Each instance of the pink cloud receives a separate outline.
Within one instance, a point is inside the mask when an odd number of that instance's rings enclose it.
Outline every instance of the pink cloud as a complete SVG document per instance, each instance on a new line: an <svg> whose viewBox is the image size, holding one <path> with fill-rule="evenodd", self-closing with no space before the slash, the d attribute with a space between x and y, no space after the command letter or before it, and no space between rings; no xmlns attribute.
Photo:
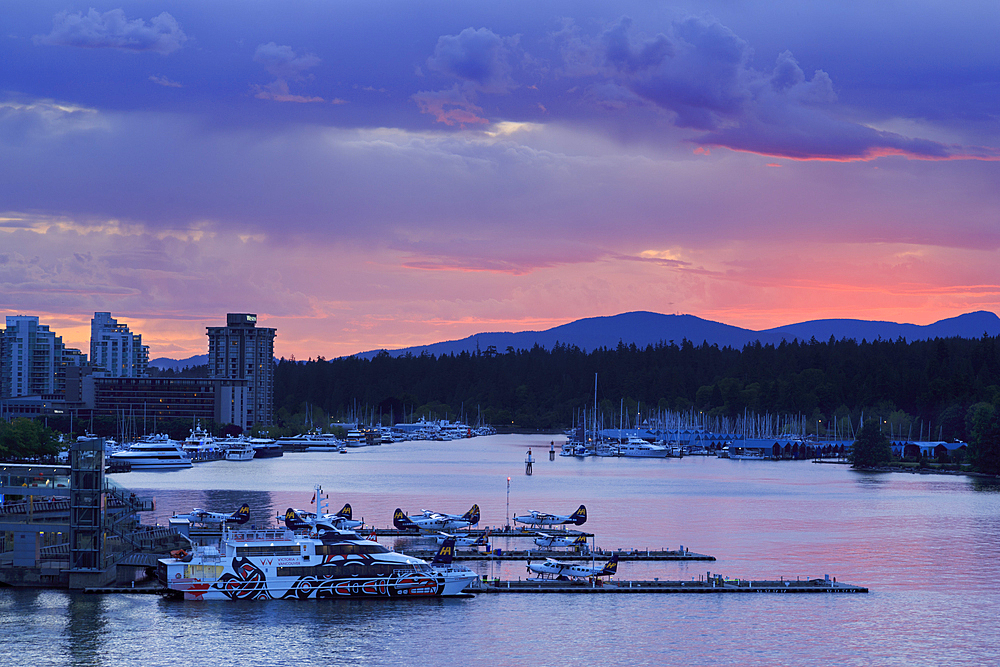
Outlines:
<svg viewBox="0 0 1000 667"><path fill-rule="evenodd" d="M434 115L436 121L451 126L458 125L464 127L465 125L488 124L488 120L480 115L484 111L480 107L471 102L457 86L451 89L442 91L422 91L413 95L412 99L416 102L422 113Z"/></svg>

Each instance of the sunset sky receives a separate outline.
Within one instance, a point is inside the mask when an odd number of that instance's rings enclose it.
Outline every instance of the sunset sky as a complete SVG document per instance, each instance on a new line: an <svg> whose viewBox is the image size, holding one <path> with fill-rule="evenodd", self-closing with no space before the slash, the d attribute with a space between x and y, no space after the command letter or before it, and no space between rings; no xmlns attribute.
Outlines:
<svg viewBox="0 0 1000 667"><path fill-rule="evenodd" d="M1000 2L732 2L567 1L447 2L348 0L88 2L35 0L5 4L0 16L0 315L36 314L72 346L87 349L93 311L108 311L144 337L152 356L181 358L207 352L206 326L223 326L226 312L256 312L261 326L277 327L276 355L303 358L433 343L481 332L544 329L581 318L638 310L683 313L754 329L831 316L924 324L974 310L998 311L1000 289L1000 61Z"/></svg>

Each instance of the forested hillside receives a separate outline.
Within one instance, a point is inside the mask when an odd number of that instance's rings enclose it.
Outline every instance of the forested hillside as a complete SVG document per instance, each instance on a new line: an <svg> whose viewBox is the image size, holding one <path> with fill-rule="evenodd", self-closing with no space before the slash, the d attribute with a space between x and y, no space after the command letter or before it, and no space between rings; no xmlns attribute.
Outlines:
<svg viewBox="0 0 1000 667"><path fill-rule="evenodd" d="M461 410L471 422L481 413L483 420L494 424L539 429L569 426L578 410L593 405L595 372L599 376L598 399L609 424L617 425L620 402L624 398L626 414L657 409L720 417L748 413L800 415L805 423L826 423L835 416L859 424L860 414L879 417L898 429L924 430L935 437L966 438L969 407L978 402L994 403L1000 395L1000 337L983 336L979 339L952 338L913 342L833 340L745 346L742 350L684 342L639 348L625 345L585 352L575 347L498 352L491 348L477 354L404 356L395 359L384 353L368 360L354 357L300 361L280 359L277 368L275 393L279 417L287 421L305 413L306 406L333 418L357 414L401 420L405 414L458 417Z"/></svg>

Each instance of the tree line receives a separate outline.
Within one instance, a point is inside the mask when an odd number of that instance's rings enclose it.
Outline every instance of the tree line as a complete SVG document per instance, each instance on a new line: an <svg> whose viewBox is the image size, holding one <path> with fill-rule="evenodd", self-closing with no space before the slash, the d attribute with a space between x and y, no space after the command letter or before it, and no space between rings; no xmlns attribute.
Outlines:
<svg viewBox="0 0 1000 667"><path fill-rule="evenodd" d="M278 418L292 419L308 410L335 418L401 419L415 416L463 418L529 429L565 428L575 420L580 409L593 405L596 374L600 413L617 416L622 405L627 416L653 409L697 413L707 418L734 417L748 413L794 415L823 432L834 419L860 426L862 415L880 418L893 432L916 439L921 432L926 439L966 439L970 433L969 409L978 402L1000 406L1000 337L984 336L978 339L953 338L916 341L797 340L776 345L755 343L739 349L681 341L641 347L626 344L586 352L575 346L556 345L551 351L537 346L529 350L487 351L436 356L427 354L393 357L383 352L369 359L353 357L301 361L279 359L274 384ZM609 425L618 425L619 417L609 418Z"/></svg>

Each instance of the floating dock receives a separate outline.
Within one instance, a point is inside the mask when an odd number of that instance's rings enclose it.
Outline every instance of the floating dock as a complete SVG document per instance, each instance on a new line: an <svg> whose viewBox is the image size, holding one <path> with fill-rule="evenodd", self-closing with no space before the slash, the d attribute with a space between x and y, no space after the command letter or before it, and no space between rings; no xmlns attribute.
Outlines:
<svg viewBox="0 0 1000 667"><path fill-rule="evenodd" d="M164 595L170 593L169 589L158 586L151 586L145 585L136 587L111 586L105 587L92 587L83 589L84 594L123 594L138 595L142 594L151 595Z"/></svg>
<svg viewBox="0 0 1000 667"><path fill-rule="evenodd" d="M479 582L476 587L467 589L474 593L571 594L653 594L723 594L746 593L797 594L863 594L869 592L867 587L838 583L824 579L815 579L798 581L776 580L727 580L720 578L713 578L706 581L635 581L613 580L599 583L586 581L543 581L531 580Z"/></svg>
<svg viewBox="0 0 1000 667"><path fill-rule="evenodd" d="M614 580L601 582L579 581L546 581L530 580L477 582L465 590L471 594L720 594L756 593L779 594L865 594L869 592L867 587L834 582L826 579L818 579L791 581L781 580L728 580L717 576L707 580L687 581L637 581ZM83 589L87 594L168 594L169 590L156 586L135 587L97 587Z"/></svg>
<svg viewBox="0 0 1000 667"><path fill-rule="evenodd" d="M688 550L627 550L584 552L545 550L503 550L499 553L456 550L454 556L455 561L477 561L542 560L549 558L564 561L595 561L603 563L617 554L619 561L716 561L714 556L695 553ZM438 551L434 549L407 549L400 552L408 555L430 561Z"/></svg>
<svg viewBox="0 0 1000 667"><path fill-rule="evenodd" d="M594 537L593 533L575 530L567 530L563 528L542 528L526 529L520 528L512 530L504 530L500 528L469 528L458 531L464 536L479 537L489 530L492 537L523 538L535 538L540 533L549 535L577 537L584 534L588 539ZM415 529L402 530L395 528L373 528L377 536L398 537L422 537L428 534ZM359 531L367 534L372 528L364 528Z"/></svg>

